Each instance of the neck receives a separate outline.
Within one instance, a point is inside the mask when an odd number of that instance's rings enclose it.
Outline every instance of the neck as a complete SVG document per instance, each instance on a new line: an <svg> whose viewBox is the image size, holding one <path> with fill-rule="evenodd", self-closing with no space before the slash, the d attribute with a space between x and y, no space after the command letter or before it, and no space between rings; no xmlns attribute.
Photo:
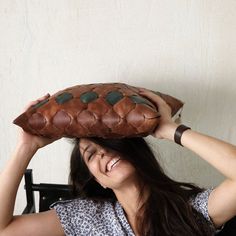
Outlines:
<svg viewBox="0 0 236 236"><path fill-rule="evenodd" d="M122 206L124 210L127 219L135 235L139 236L137 229L137 219L136 217L139 210L142 205L146 200L149 194L149 192L145 186L144 191L142 195L142 198L138 197L140 196L141 185L137 181L127 184L127 185L115 190L113 189L114 192L117 198L117 199Z"/></svg>
<svg viewBox="0 0 236 236"><path fill-rule="evenodd" d="M122 206L128 219L135 219L135 215L136 216L138 211L147 198L148 197L148 193L147 188L144 188L144 192L143 193L142 198L140 198L141 184L137 182L133 181L133 182L126 185L121 188L113 190L117 198L117 199Z"/></svg>

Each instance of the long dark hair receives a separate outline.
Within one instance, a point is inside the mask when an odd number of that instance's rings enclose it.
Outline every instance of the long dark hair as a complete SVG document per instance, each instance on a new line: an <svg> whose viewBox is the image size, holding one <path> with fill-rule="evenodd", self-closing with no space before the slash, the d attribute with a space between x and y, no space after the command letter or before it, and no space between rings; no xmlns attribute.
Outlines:
<svg viewBox="0 0 236 236"><path fill-rule="evenodd" d="M141 182L150 189L150 193L147 199L138 212L136 217L139 234L143 236L154 236L158 235L165 236L204 236L213 235L212 229L202 215L195 210L188 202L191 197L204 190L204 189L190 183L177 182L173 180L165 174L150 147L147 143L144 138L139 137L137 138L109 139L95 138L87 138L91 141L105 148L111 149L119 153L134 166L136 170ZM91 174L83 160L79 148L79 139L76 139L74 148L71 156L69 181L72 186L74 197L84 197L92 199L96 201L117 201L116 197L112 190L107 188L105 189L98 184ZM142 196L142 188L139 196Z"/></svg>

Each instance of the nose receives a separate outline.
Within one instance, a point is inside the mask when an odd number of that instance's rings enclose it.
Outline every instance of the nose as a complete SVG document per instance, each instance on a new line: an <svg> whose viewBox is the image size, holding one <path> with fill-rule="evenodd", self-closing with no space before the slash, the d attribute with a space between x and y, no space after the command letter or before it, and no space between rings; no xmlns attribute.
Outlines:
<svg viewBox="0 0 236 236"><path fill-rule="evenodd" d="M99 154L101 158L101 160L104 156L106 152L105 149L101 149L99 152Z"/></svg>
<svg viewBox="0 0 236 236"><path fill-rule="evenodd" d="M103 148L99 150L99 154L101 159L106 155L109 156L112 154L105 148Z"/></svg>

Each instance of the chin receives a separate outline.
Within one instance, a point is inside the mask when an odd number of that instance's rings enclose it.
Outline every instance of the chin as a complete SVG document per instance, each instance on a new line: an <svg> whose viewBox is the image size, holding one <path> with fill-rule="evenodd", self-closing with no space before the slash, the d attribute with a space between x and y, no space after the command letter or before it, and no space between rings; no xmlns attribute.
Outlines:
<svg viewBox="0 0 236 236"><path fill-rule="evenodd" d="M122 187L128 184L130 184L137 180L136 170L135 170L133 166L129 163L129 165L120 165L118 169L118 165L116 171L115 169L109 173L109 177L113 178L112 179L112 185L114 186L110 188L115 189L117 189Z"/></svg>

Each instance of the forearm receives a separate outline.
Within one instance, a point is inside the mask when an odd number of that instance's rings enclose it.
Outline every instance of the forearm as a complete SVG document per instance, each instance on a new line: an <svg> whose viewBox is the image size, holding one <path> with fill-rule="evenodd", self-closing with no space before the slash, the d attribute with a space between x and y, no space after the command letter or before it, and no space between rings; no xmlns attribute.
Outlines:
<svg viewBox="0 0 236 236"><path fill-rule="evenodd" d="M0 230L5 228L10 222L12 220L15 202L17 191L23 175L33 155L35 154L36 150L29 148L25 145L18 145L14 151L6 166L0 175Z"/></svg>
<svg viewBox="0 0 236 236"><path fill-rule="evenodd" d="M210 136L202 134L193 130L187 130L182 134L181 141L182 145L187 148L194 152L214 167L225 176L230 179L236 181L236 146ZM174 141L174 133L178 125L174 124L170 126L169 130L166 135L167 139Z"/></svg>

